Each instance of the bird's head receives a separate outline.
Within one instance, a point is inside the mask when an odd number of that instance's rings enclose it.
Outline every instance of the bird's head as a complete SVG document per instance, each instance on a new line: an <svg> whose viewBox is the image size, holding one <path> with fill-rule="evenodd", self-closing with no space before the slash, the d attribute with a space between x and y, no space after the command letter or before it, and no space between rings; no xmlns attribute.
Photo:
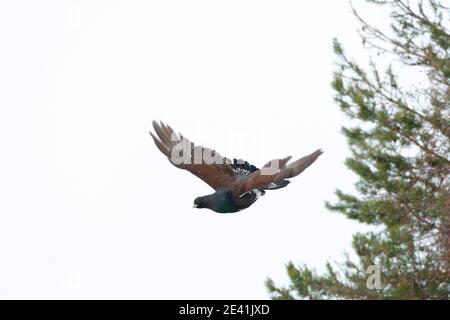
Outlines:
<svg viewBox="0 0 450 320"><path fill-rule="evenodd" d="M197 197L194 201L193 207L196 208L208 208L209 201L205 198L207 197Z"/></svg>
<svg viewBox="0 0 450 320"><path fill-rule="evenodd" d="M205 208L209 208L209 199L206 197L199 197L195 198L193 207L199 209Z"/></svg>

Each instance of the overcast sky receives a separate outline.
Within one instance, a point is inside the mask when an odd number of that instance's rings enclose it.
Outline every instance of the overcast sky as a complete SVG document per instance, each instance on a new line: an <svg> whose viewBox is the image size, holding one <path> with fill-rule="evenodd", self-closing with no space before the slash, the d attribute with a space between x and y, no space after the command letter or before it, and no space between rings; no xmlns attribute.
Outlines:
<svg viewBox="0 0 450 320"><path fill-rule="evenodd" d="M347 51L360 56L360 41L356 33L357 25L347 1L56 1L1 1L0 10L0 298L227 298L268 299L264 281L269 276L279 284L287 284L284 265L290 260L322 270L327 260L342 260L344 250L351 250L351 235L364 227L326 209L323 202L334 199L335 188L351 191L356 178L343 164L349 148L339 130L345 119L334 102L330 83L333 69L332 37L339 37ZM193 198L212 192L207 185L195 177L172 166L155 147L148 133L153 119L163 120L196 143L216 149L223 155L245 159L258 166L274 158L290 155L299 158L321 147L325 152L317 161L285 189L269 192L249 209L236 214L224 215L192 208Z"/></svg>

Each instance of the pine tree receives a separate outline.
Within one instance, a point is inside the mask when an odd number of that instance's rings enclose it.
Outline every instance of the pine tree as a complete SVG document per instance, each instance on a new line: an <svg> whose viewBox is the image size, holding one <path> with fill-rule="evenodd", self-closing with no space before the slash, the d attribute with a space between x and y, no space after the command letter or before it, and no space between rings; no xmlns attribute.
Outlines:
<svg viewBox="0 0 450 320"><path fill-rule="evenodd" d="M373 231L354 235L352 244L357 256L356 262L348 258L341 264L327 264L326 272L320 274L304 265L297 267L291 262L286 266L290 282L287 287L277 287L270 278L265 283L273 299L448 299L450 292L450 160L450 32L448 27L450 10L437 0L421 1L388 0L366 0L372 5L380 5L389 10L391 21L390 29L386 32L368 23L354 8L353 12L361 25L360 34L363 46L375 57L363 66L347 55L338 41L334 40L334 50L338 58L337 70L332 84L337 105L351 120L352 125L341 128L352 152L345 164L358 176L355 195L337 189L337 202L325 204L330 210L342 213L349 218L374 226ZM381 286L377 288L368 286L368 268L374 265L380 268ZM424 73L424 79L418 83L408 83L407 74Z"/></svg>

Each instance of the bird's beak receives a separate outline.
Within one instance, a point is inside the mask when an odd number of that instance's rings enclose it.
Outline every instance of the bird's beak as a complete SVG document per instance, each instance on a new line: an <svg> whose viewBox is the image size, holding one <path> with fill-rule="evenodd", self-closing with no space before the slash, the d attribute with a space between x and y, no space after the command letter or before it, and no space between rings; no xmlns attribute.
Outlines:
<svg viewBox="0 0 450 320"><path fill-rule="evenodd" d="M199 205L193 204L193 208L197 208L198 206Z"/></svg>

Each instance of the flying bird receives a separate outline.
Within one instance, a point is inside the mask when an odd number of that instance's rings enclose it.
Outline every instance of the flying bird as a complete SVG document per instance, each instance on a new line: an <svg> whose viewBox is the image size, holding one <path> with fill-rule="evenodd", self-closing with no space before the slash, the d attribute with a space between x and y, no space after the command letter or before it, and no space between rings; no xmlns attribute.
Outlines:
<svg viewBox="0 0 450 320"><path fill-rule="evenodd" d="M232 213L240 211L249 207L268 190L273 190L285 187L291 182L287 179L297 176L315 161L323 152L319 149L304 157L289 163L291 157L272 160L260 169L250 164L246 161L235 159L231 160L222 156L214 150L196 145L180 134L176 134L171 127L161 122L152 121L155 133L149 132L156 146L168 159L172 164L181 169L187 170L205 182L214 189L214 193L204 196L197 197L194 201L194 208L206 208L219 213Z"/></svg>

